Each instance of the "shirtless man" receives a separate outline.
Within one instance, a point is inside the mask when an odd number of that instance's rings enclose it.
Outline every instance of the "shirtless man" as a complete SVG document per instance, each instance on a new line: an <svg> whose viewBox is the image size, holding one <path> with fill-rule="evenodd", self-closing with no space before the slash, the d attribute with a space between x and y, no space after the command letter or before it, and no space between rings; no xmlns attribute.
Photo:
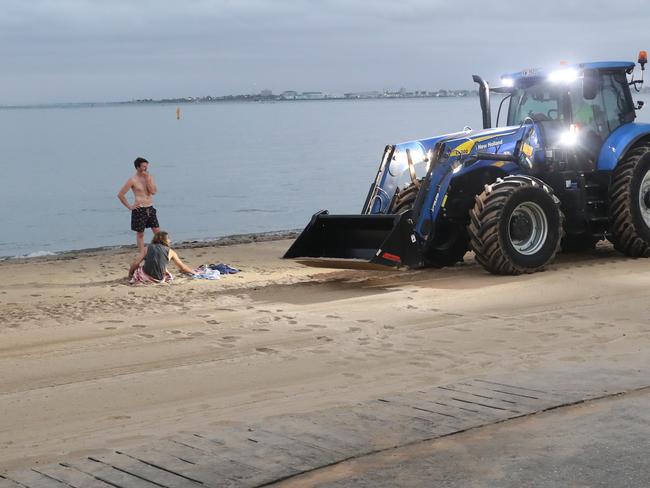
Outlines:
<svg viewBox="0 0 650 488"><path fill-rule="evenodd" d="M154 234L160 231L156 213L156 209L152 206L153 198L157 191L153 178L148 172L148 162L145 158L137 157L134 162L136 172L123 186L120 190L117 196L121 203L127 208L132 211L131 222L131 229L136 232L136 239L139 253L143 252L145 248L144 241L144 234L145 228L152 228ZM125 194L132 189L135 198L135 202L132 206L127 199Z"/></svg>

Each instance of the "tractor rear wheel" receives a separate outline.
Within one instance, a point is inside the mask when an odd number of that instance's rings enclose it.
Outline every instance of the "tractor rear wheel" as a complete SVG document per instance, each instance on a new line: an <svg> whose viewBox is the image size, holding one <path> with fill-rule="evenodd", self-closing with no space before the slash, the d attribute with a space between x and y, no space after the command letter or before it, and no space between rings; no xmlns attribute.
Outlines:
<svg viewBox="0 0 650 488"><path fill-rule="evenodd" d="M451 266L458 262L462 262L464 256L469 249L469 237L465 226L453 222L445 221L437 224L434 242L430 246L425 258L427 266L438 267L442 267ZM389 213L400 214L413 208L420 186L420 182L412 183L402 189L396 197L391 209Z"/></svg>
<svg viewBox="0 0 650 488"><path fill-rule="evenodd" d="M616 249L630 257L650 257L650 145L646 144L630 150L619 164L613 174L609 194L610 200L609 217L610 239Z"/></svg>
<svg viewBox="0 0 650 488"><path fill-rule="evenodd" d="M476 204L470 212L471 221L468 229L476 259L486 270L494 274L515 275L540 271L553 260L560 247L560 242L563 235L563 222L564 218L559 206L559 200L554 196L551 188L538 179L526 176L508 176L486 186L484 191L476 197Z"/></svg>

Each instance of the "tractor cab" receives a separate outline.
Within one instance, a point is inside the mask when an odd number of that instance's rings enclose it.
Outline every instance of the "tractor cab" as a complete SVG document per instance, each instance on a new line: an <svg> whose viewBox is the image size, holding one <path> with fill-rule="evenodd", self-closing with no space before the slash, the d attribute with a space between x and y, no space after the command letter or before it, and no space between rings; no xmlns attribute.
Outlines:
<svg viewBox="0 0 650 488"><path fill-rule="evenodd" d="M502 86L488 90L502 95L497 114L496 124L502 123L507 126L535 125L542 142L540 149L545 149L571 146L579 170L595 169L598 156L605 140L620 126L634 121L636 108L632 99L630 85L635 86L640 82L628 81L628 77L633 71L635 64L624 62L596 62L563 67L557 71L527 70L501 77ZM486 102L482 100L483 107Z"/></svg>

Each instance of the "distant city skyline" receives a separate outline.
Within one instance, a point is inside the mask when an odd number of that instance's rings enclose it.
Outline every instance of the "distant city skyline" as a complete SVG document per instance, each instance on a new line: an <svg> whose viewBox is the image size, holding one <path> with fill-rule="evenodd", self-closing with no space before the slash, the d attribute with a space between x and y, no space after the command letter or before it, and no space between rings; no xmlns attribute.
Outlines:
<svg viewBox="0 0 650 488"><path fill-rule="evenodd" d="M381 0L348 2L343 0L191 0L184 2L168 0L113 0L106 2L91 0L3 0L0 5L0 54L4 62L0 75L0 105L56 102L85 102L177 97L186 94L219 94L259 93L262 89L330 92L363 91L373 88L409 86L414 90L427 90L438 85L472 89L471 75L477 73L494 82L501 74L531 67L556 65L561 61L574 62L611 59L634 60L639 49L650 49L646 32L650 19L650 8L645 0L595 0L588 2L553 0L541 2L505 0L486 5L480 0L404 0L400 2Z"/></svg>

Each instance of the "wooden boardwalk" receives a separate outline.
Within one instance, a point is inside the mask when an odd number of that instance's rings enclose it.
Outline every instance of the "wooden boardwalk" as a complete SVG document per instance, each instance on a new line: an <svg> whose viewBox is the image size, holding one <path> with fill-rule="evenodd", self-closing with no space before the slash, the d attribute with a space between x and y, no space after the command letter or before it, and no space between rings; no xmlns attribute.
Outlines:
<svg viewBox="0 0 650 488"><path fill-rule="evenodd" d="M116 449L105 455L86 457L29 469L0 473L0 488L149 488L260 487L332 464L384 450L450 435L470 429L593 399L648 387L650 369L597 369L584 367L580 370L527 372L497 377L468 379L451 384L379 398L350 406L333 408L305 414L275 416L250 425L244 424L180 435L137 448L124 450Z"/></svg>

